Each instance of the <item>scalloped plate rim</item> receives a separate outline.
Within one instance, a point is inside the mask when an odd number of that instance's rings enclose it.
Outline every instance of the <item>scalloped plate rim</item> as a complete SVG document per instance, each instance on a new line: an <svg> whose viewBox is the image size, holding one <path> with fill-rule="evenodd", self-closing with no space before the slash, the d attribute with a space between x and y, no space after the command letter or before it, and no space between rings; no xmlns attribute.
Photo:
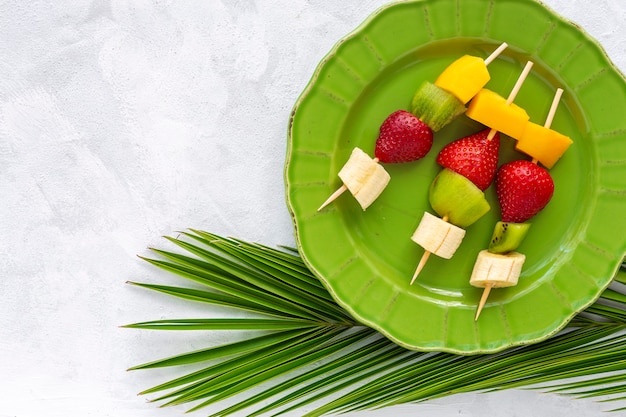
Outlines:
<svg viewBox="0 0 626 417"><path fill-rule="evenodd" d="M530 338L518 342L512 341L495 348L465 350L439 346L435 347L423 346L418 346L406 343L396 337L379 324L361 317L349 303L342 301L328 281L309 260L300 240L296 214L291 203L289 191L291 184L288 174L293 150L293 124L294 118L302 102L314 87L315 83L324 67L330 58L334 57L341 46L346 42L358 35L367 27L383 12L398 5L410 3L427 3L434 0L396 0L379 7L365 18L362 22L346 35L340 38L319 62L304 89L298 97L291 111L288 126L288 135L286 158L283 174L285 182L285 193L288 210L293 223L296 246L302 259L307 266L322 283L339 305L347 311L360 322L376 330L395 343L408 349L429 352L444 352L461 355L490 354L500 352L514 347L537 343L548 339L563 329L578 314L596 302L600 297L603 291L608 288L613 281L613 278L607 279L594 296L587 302L575 309L555 328L538 337ZM580 25L560 15L540 0L529 0L540 5L549 13L562 22L576 28L585 39L585 41L595 46L604 56L612 71L616 72L626 83L626 79L622 72L612 61L601 44L587 33ZM612 277L620 271L621 259L612 267ZM626 252L621 255L620 259L626 258Z"/></svg>

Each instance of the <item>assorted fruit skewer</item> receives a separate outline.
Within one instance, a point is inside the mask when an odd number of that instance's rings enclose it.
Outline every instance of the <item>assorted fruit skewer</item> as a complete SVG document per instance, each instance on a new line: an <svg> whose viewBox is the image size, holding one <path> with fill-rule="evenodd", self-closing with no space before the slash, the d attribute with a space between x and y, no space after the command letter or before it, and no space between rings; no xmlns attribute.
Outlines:
<svg viewBox="0 0 626 417"><path fill-rule="evenodd" d="M544 126L532 123L526 111L513 102L533 65L529 60L507 99L484 87L490 79L487 67L508 45L504 43L486 59L465 55L450 64L433 83L424 81L414 94L410 111L398 110L389 115L381 125L375 146L374 158L356 146L338 174L343 183L318 209L319 212L348 189L364 211L376 200L390 181L390 176L380 163L405 163L423 158L431 150L434 133L448 124L462 113L486 126L484 130L457 140L445 146L437 157L437 161L443 168L430 185L429 200L431 207L441 217L425 212L411 239L425 249L411 280L412 285L432 253L448 260L453 256L465 236L465 228L474 223L491 209L483 193L495 179L496 194L501 208L501 221L497 222L489 248L479 253L470 280L470 285L484 289L476 310L475 321L479 317L492 288L513 286L517 284L526 256L515 251L523 240L530 226L527 222L548 204L554 192L554 182L548 172L572 143L571 139L550 128L563 90L558 88ZM533 160L516 160L497 168L500 139L500 132L516 140L515 149L530 156Z"/></svg>
<svg viewBox="0 0 626 417"><path fill-rule="evenodd" d="M457 140L444 147L438 156L437 161L444 168L437 176L429 188L429 201L432 208L441 218L425 213L411 239L425 250L410 281L411 286L425 265L431 253L448 260L452 257L460 245L465 235L465 228L474 223L491 209L483 192L492 182L496 172L498 159L500 118L490 119L491 114L513 115L518 118L520 113L527 114L524 110L512 103L534 64L530 60L523 70L507 99L489 90L481 89L478 94L488 95L488 102L481 100L478 104L474 104L475 97L468 109L472 109L472 118L479 118L481 122L486 123L487 129L473 135ZM530 118L522 117L520 122L524 123ZM506 129L507 133L515 133L510 129Z"/></svg>
<svg viewBox="0 0 626 417"><path fill-rule="evenodd" d="M501 208L501 221L497 222L489 247L479 253L470 278L470 285L484 289L476 311L475 320L479 317L492 288L510 287L517 284L526 256L515 251L523 240L530 226L527 222L547 205L551 199L554 191L554 183L547 169L537 165L540 161L551 168L571 143L571 139L555 131L550 128L563 91L560 87L555 94L545 125L540 126L527 122L526 131L516 146L522 143L522 147L534 160L518 160L502 165L498 170L495 181L497 197ZM539 142L541 138L546 144Z"/></svg>
<svg viewBox="0 0 626 417"><path fill-rule="evenodd" d="M318 209L319 212L348 189L364 210L380 195L390 181L390 176L379 163L400 163L414 161L422 158L432 149L433 133L439 130L467 110L465 105L486 85L490 78L487 67L508 45L504 42L486 59L468 55L464 55L449 65L432 84L425 80L415 93L411 103L411 112L400 110L394 112L382 123L375 147L375 158L371 157L358 147L353 150L350 157L338 174L343 183Z"/></svg>

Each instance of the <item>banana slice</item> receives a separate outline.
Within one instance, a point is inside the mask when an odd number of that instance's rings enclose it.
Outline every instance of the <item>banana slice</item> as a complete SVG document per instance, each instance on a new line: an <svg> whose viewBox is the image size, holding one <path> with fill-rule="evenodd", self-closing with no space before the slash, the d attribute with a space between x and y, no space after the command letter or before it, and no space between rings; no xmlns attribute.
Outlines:
<svg viewBox="0 0 626 417"><path fill-rule="evenodd" d="M495 288L509 287L517 285L521 270L525 260L525 255L517 252L510 252L506 254L498 254L492 253L487 250L482 250L478 255L470 280L470 284L475 287L484 288L488 287Z"/></svg>
<svg viewBox="0 0 626 417"><path fill-rule="evenodd" d="M464 229L447 222L427 212L425 212L418 226L411 239L422 247L427 251L446 259L450 259L454 254L460 245L466 233Z"/></svg>
<svg viewBox="0 0 626 417"><path fill-rule="evenodd" d="M348 160L339 172L338 175L351 193L354 195L361 189L376 169L377 163L368 155L364 151L355 146Z"/></svg>
<svg viewBox="0 0 626 417"><path fill-rule="evenodd" d="M364 210L374 202L386 187L390 180L390 176L382 166L377 161L373 159L357 146L352 152L350 157L338 174L344 184Z"/></svg>
<svg viewBox="0 0 626 417"><path fill-rule="evenodd" d="M386 187L390 180L390 176L380 164L376 164L376 168L372 174L368 178L366 182L354 196L364 210L372 204L378 197Z"/></svg>

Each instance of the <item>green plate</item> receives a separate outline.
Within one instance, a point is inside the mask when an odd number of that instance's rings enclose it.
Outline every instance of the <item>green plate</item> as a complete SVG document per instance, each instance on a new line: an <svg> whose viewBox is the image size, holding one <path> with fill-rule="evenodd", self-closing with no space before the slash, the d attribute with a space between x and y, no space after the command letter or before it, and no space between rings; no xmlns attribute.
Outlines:
<svg viewBox="0 0 626 417"><path fill-rule="evenodd" d="M574 25L556 15L539 2L524 0L424 0L394 3L377 11L352 33L338 43L320 64L308 85L296 103L289 128L289 141L285 173L288 205L294 220L298 248L311 270L320 277L340 305L365 324L375 328L400 345L416 350L438 350L464 354L495 352L508 347L540 341L560 330L574 315L592 303L609 284L626 252L626 82L599 45ZM441 168L434 161L439 150L450 141L483 129L464 115L436 134L433 149L422 161L385 166L393 179L377 201L364 212L348 192L319 213L316 208L341 184L337 174L356 145L372 155L380 124L393 110L408 109L413 92L423 80L433 80L449 63L465 53L487 57L502 41L511 45L489 68L492 78L487 87L506 97L528 59L536 63L514 102L527 110L533 121L542 125L557 87L566 90L551 127L571 137L575 142L551 171L557 190L546 208L532 219L532 228L519 250L527 256L518 286L493 291L478 321L473 320L481 290L470 286L468 282L478 252L488 244L495 222L499 220L499 207L492 186L485 192L492 206L491 212L469 227L463 243L451 261L432 256L413 287L408 284L423 250L410 239L424 211L430 211L426 189ZM502 137L500 163L526 157L514 151L513 139Z"/></svg>

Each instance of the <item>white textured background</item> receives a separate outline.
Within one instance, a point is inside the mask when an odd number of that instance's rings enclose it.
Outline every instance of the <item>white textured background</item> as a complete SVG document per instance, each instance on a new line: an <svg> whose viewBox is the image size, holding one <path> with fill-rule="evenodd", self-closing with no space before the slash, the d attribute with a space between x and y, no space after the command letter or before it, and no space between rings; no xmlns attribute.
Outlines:
<svg viewBox="0 0 626 417"><path fill-rule="evenodd" d="M269 244L293 244L292 224L285 205L282 174L289 112L320 60L334 44L386 1L378 0L89 1L0 1L0 417L146 416L181 417L185 407L160 409L135 394L174 375L171 370L125 372L125 368L169 355L205 347L207 340L222 341L223 334L168 333L121 329L116 326L136 321L200 315L200 307L123 284L128 280L147 282L180 282L137 259L136 254L147 254L146 246L164 246L160 236L191 227ZM364 415L485 416L598 416L605 407L597 403L523 391L509 391L492 394L470 394ZM622 0L544 0L553 10L578 24L601 43L622 72L626 71L626 2Z"/></svg>

